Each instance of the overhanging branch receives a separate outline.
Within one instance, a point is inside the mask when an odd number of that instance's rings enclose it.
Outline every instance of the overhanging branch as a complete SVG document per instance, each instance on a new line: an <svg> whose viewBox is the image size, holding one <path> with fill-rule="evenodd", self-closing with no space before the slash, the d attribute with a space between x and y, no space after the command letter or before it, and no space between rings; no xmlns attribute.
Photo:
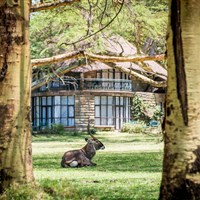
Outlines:
<svg viewBox="0 0 200 200"><path fill-rule="evenodd" d="M67 53L47 58L37 59L35 59L31 60L31 65L34 66L42 66L50 64L52 64L65 61L66 60L68 60L76 58L85 58L92 61L105 62L134 62L151 61L158 61L166 59L164 54L152 56L128 56L126 57L114 56L100 55L89 53L82 51L76 51L74 52Z"/></svg>
<svg viewBox="0 0 200 200"><path fill-rule="evenodd" d="M132 77L136 78L136 79L148 84L149 84L154 87L165 87L167 86L166 81L155 81L149 78L134 71L126 68L124 67L119 66L114 63L105 63L114 69L120 70L120 71L130 75Z"/></svg>
<svg viewBox="0 0 200 200"><path fill-rule="evenodd" d="M31 8L31 12L37 12L43 10L47 10L52 9L57 7L66 6L64 5L69 5L75 2L80 2L80 0L57 0L52 2L46 3L37 3L32 5Z"/></svg>
<svg viewBox="0 0 200 200"><path fill-rule="evenodd" d="M44 85L53 80L59 76L63 76L62 75L67 73L74 69L79 68L77 67L81 67L85 65L86 65L86 59L81 59L83 60L78 60L72 61L69 65L58 68L55 72L57 75L53 74L47 76L49 77L44 77L38 80L33 82L32 85L32 89L31 87L32 91L33 91L39 88Z"/></svg>

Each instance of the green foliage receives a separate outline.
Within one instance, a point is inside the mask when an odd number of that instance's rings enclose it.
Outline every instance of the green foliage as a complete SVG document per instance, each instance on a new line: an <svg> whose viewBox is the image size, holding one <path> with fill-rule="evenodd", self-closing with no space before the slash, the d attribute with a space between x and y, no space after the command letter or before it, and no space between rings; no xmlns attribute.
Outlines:
<svg viewBox="0 0 200 200"><path fill-rule="evenodd" d="M31 17L30 29L31 49L32 58L48 57L56 54L79 49L81 48L90 51L100 53L106 53L102 43L102 39L117 34L134 44L141 50L147 38L150 38L155 41L157 46L155 50L157 54L165 51L165 40L168 11L167 10L168 7L165 1L157 0L151 0L151 4L148 0L136 1L130 1L124 4L124 7L116 19L104 30L100 33L83 41L74 44L70 44L78 40L88 36L88 34L92 34L108 24L118 11L119 7L115 7L112 3L112 1L105 2L104 0L96 1L90 1L91 5L89 5L87 0L83 0L83 1L76 3L71 6L67 6L63 8L58 8L51 10L32 14Z"/></svg>
<svg viewBox="0 0 200 200"><path fill-rule="evenodd" d="M160 106L151 105L147 103L145 104L143 100L139 97L136 95L134 95L132 102L131 113L132 119L135 121L141 121L145 122L146 125L149 125L150 121L153 120L160 122L160 121L164 115L163 109L162 111L160 107Z"/></svg>
<svg viewBox="0 0 200 200"><path fill-rule="evenodd" d="M136 95L135 94L132 100L131 115L132 119L135 121L143 121L147 124L148 124L151 118L150 117L146 115L147 105L144 104L143 100Z"/></svg>
<svg viewBox="0 0 200 200"><path fill-rule="evenodd" d="M144 133L146 128L146 124L142 121L138 121L134 123L124 123L121 129L121 132L134 133Z"/></svg>
<svg viewBox="0 0 200 200"><path fill-rule="evenodd" d="M152 119L157 120L155 121L159 121L164 117L164 113L161 109L160 106L157 106L154 112Z"/></svg>
<svg viewBox="0 0 200 200"><path fill-rule="evenodd" d="M65 130L63 125L61 124L51 124L50 128L49 126L47 126L42 129L38 131L38 133L43 134L61 134L65 133Z"/></svg>
<svg viewBox="0 0 200 200"><path fill-rule="evenodd" d="M96 134L97 130L95 128L91 128L90 131L91 134Z"/></svg>

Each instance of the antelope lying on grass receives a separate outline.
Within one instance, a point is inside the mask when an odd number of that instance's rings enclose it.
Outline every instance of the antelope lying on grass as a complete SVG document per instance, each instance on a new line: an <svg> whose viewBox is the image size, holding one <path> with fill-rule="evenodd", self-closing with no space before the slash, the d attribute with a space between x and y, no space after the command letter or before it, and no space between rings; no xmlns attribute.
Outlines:
<svg viewBox="0 0 200 200"><path fill-rule="evenodd" d="M61 165L63 167L78 167L91 166L95 166L96 164L91 161L92 159L95 155L97 150L102 149L102 150L105 149L105 146L96 138L92 135L90 133L91 137L90 139L85 139L87 143L82 149L77 150L73 150L65 152L62 158Z"/></svg>

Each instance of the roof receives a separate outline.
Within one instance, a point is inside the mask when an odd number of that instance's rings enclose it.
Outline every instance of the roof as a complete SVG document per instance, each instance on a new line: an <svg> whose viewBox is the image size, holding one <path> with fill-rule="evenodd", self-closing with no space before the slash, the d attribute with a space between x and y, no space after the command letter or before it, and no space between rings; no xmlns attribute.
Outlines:
<svg viewBox="0 0 200 200"><path fill-rule="evenodd" d="M108 39L109 38L104 38L104 46L105 50L108 55L123 56L136 56L137 54L137 48L122 37L117 35L118 36L113 36ZM167 79L167 70L162 66L156 62L154 61L145 61L142 63L120 62L118 62L114 63L118 66L123 66L121 67L129 68L133 70L145 73L152 73L165 80ZM104 63L96 62L94 62L82 67L77 68L71 71L76 72L86 72L96 70L111 69L111 67L110 67Z"/></svg>

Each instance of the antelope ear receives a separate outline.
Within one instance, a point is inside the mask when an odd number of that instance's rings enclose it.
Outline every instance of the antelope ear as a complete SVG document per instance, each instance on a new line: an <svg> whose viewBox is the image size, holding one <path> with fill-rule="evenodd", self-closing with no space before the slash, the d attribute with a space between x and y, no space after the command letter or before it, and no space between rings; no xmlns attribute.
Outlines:
<svg viewBox="0 0 200 200"><path fill-rule="evenodd" d="M85 138L86 143L88 140L88 138Z"/></svg>

